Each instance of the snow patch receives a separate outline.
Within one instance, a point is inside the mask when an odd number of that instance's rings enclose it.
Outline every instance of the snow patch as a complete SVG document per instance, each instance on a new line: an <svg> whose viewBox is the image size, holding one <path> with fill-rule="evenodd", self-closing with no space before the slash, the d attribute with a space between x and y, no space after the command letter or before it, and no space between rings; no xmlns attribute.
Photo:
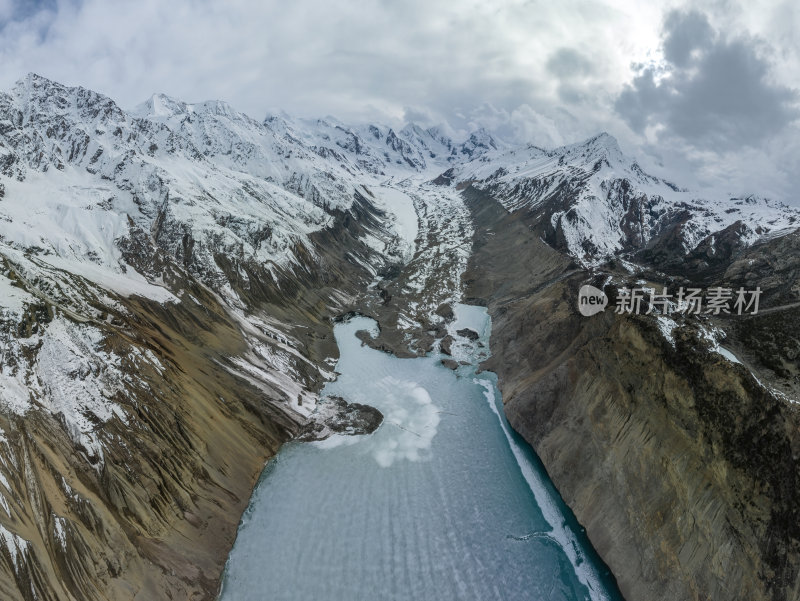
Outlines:
<svg viewBox="0 0 800 601"><path fill-rule="evenodd" d="M13 533L0 524L0 539L8 551L11 556L14 570L18 572L28 550L29 542L18 535Z"/></svg>
<svg viewBox="0 0 800 601"><path fill-rule="evenodd" d="M402 190L387 186L381 186L375 190L376 206L390 213L392 217L391 222L394 230L397 234L401 245L401 253L406 263L414 257L415 245L419 230L418 216L412 198Z"/></svg>
<svg viewBox="0 0 800 601"><path fill-rule="evenodd" d="M55 515L53 516L54 538L60 545L62 550L66 552L67 545L66 530L67 522L65 518Z"/></svg>
<svg viewBox="0 0 800 601"><path fill-rule="evenodd" d="M121 407L111 400L124 378L120 357L100 349L104 336L100 330L85 324L76 324L58 316L50 323L41 339L41 347L37 356L35 368L40 386L38 400L44 408L54 415L60 414L73 440L84 447L91 454L101 459L103 455L102 446L97 434L97 424L107 421L116 416L125 422L127 417Z"/></svg>
<svg viewBox="0 0 800 601"><path fill-rule="evenodd" d="M656 320L660 331L666 340L670 343L673 348L675 348L675 339L673 335L673 330L677 327L677 323L671 318L664 316L658 316Z"/></svg>

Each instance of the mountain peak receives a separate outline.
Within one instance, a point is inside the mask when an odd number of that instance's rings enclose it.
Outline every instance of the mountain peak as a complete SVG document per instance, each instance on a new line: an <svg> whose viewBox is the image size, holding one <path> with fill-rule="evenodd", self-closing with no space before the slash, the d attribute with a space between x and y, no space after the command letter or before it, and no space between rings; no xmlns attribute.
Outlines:
<svg viewBox="0 0 800 601"><path fill-rule="evenodd" d="M28 98L38 96L45 96L51 94L56 90L63 92L68 92L71 88L30 71L25 77L17 81L13 90L19 97Z"/></svg>
<svg viewBox="0 0 800 601"><path fill-rule="evenodd" d="M583 141L553 149L555 154L564 156L568 160L586 164L592 164L603 161L609 165L628 166L633 162L626 158L615 137L604 131Z"/></svg>
<svg viewBox="0 0 800 601"><path fill-rule="evenodd" d="M67 88L65 85L33 72L28 72L24 78L18 80L17 85L22 84L30 86L33 85L47 85Z"/></svg>
<svg viewBox="0 0 800 601"><path fill-rule="evenodd" d="M136 107L131 112L138 117L154 120L169 120L173 118L182 118L188 116L208 116L221 117L233 121L243 121L255 125L259 125L254 119L236 110L225 101L217 100L212 100L195 103L188 103L162 93L155 93L147 100Z"/></svg>
<svg viewBox="0 0 800 601"><path fill-rule="evenodd" d="M472 140L484 142L490 144L494 146L495 142L494 138L485 127L479 127L470 134L469 139Z"/></svg>
<svg viewBox="0 0 800 601"><path fill-rule="evenodd" d="M408 122L399 132L404 135L415 135L421 137L429 135L424 129L414 122Z"/></svg>
<svg viewBox="0 0 800 601"><path fill-rule="evenodd" d="M471 158L477 157L494 150L498 150L498 143L494 137L484 128L480 127L469 135L468 139L460 145L461 153Z"/></svg>
<svg viewBox="0 0 800 601"><path fill-rule="evenodd" d="M73 114L77 119L124 120L124 114L112 99L102 94L80 86L68 86L49 79L36 73L30 72L16 83L11 92L11 96L16 98L16 102L28 119L47 119L53 115Z"/></svg>
<svg viewBox="0 0 800 601"><path fill-rule="evenodd" d="M608 133L604 131L588 139L582 143L586 147L603 151L606 151L610 153L622 155L622 151L616 138Z"/></svg>
<svg viewBox="0 0 800 601"><path fill-rule="evenodd" d="M60 95L64 96L69 95L78 96L91 99L100 99L110 102L114 101L103 94L81 86L69 86L53 80L33 72L29 72L25 77L17 81L13 89L20 97L36 98L49 101L53 95Z"/></svg>
<svg viewBox="0 0 800 601"><path fill-rule="evenodd" d="M173 98L163 93L155 93L144 102L138 105L132 112L138 116L145 117L159 117L166 118L185 113L192 112L191 106L182 101Z"/></svg>

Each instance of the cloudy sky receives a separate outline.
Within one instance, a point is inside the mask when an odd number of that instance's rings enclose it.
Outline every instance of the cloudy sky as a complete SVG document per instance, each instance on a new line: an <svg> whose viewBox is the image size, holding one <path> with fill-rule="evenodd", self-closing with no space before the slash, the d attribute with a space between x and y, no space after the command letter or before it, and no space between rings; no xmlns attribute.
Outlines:
<svg viewBox="0 0 800 601"><path fill-rule="evenodd" d="M223 99L256 118L281 109L298 116L334 116L349 122L381 121L393 125L412 120L424 125L445 124L457 133L483 125L509 141L551 146L574 142L604 130L616 136L623 149L654 171L710 193L761 193L800 206L800 4L793 0L754 3L723 0L684 2L639 2L627 0L483 0L273 1L137 0L0 0L0 90L8 90L30 70L67 84L82 85L107 94L129 109L157 91L188 101Z"/></svg>

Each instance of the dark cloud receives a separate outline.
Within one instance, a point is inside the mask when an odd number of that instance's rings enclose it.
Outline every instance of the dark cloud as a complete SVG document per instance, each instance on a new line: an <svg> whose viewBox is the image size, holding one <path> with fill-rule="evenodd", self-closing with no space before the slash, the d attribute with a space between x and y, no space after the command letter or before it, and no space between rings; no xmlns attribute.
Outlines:
<svg viewBox="0 0 800 601"><path fill-rule="evenodd" d="M591 100L587 93L587 82L595 73L595 67L592 61L578 51L572 48L564 47L552 54L546 64L547 73L558 81L557 90L558 99L569 104L577 104Z"/></svg>
<svg viewBox="0 0 800 601"><path fill-rule="evenodd" d="M56 0L0 0L0 32L10 21L19 21L27 19L34 15L43 11L54 11L58 8Z"/></svg>
<svg viewBox="0 0 800 601"><path fill-rule="evenodd" d="M653 117L664 112L664 96L660 87L655 83L656 71L654 67L649 67L644 69L636 76L631 84L627 85L616 101L615 106L616 111L621 115L634 130L641 133Z"/></svg>
<svg viewBox="0 0 800 601"><path fill-rule="evenodd" d="M661 126L663 135L679 137L696 147L724 151L743 146L754 146L780 132L798 117L796 90L772 82L770 78L770 63L758 53L760 41L747 37L729 39L712 29L706 17L698 12L671 12L664 21L663 42L665 65L644 67L616 100L615 109L634 130L641 133L649 126Z"/></svg>
<svg viewBox="0 0 800 601"><path fill-rule="evenodd" d="M665 35L663 45L664 54L667 61L678 67L686 67L693 51L707 48L713 41L715 35L705 15L697 11L684 12L674 11L667 15L664 25Z"/></svg>
<svg viewBox="0 0 800 601"><path fill-rule="evenodd" d="M591 61L575 49L569 48L562 48L551 55L547 62L547 71L560 79L565 79L590 74L593 70L593 65Z"/></svg>

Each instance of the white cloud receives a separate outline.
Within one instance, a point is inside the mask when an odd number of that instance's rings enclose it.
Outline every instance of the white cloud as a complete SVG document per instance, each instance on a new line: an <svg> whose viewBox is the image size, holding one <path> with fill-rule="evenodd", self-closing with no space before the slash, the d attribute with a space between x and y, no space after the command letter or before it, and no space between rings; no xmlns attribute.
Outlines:
<svg viewBox="0 0 800 601"><path fill-rule="evenodd" d="M153 91L163 91L193 101L218 96L259 117L269 105L307 114L333 112L349 119L372 105L387 114L401 116L403 106L426 106L441 113L457 108L468 109L489 102L508 111L522 104L545 104L556 98L555 85L547 75L546 62L551 53L572 41L583 42L605 68L607 78L626 70L629 57L613 29L628 23L626 15L599 2L583 0L557 5L547 2L457 2L411 0L404 3L378 2L247 2L237 0L221 3L192 0L122 2L110 0L60 0L55 11L43 10L37 16L7 26L0 37L0 58L4 67L0 83L5 89L28 71L100 89L129 106ZM601 37L589 36L595 28L603 32Z"/></svg>
<svg viewBox="0 0 800 601"><path fill-rule="evenodd" d="M117 0L51 0L38 4L19 2L15 11L8 0L0 0L0 91L31 71L68 84L82 85L110 95L126 108L136 105L153 92L162 92L189 101L220 98L257 118L280 109L302 116L333 115L348 122L379 120L395 125L409 117L433 123L446 121L456 131L476 124L492 127L515 140L526 140L543 146L575 141L604 129L617 136L627 151L648 150L646 137L628 128L612 108L616 98L635 73L632 64L663 59L660 34L664 13L685 3L669 0L659 3L623 0L470 0L458 3L442 0L324 2L320 0L276 1L142 0L134 3ZM748 33L769 40L774 53L769 77L784 83L795 81L800 63L800 47L796 33L800 18L796 3L784 0L754 7L740 0L701 0L691 3L707 14L712 25L736 36Z"/></svg>

